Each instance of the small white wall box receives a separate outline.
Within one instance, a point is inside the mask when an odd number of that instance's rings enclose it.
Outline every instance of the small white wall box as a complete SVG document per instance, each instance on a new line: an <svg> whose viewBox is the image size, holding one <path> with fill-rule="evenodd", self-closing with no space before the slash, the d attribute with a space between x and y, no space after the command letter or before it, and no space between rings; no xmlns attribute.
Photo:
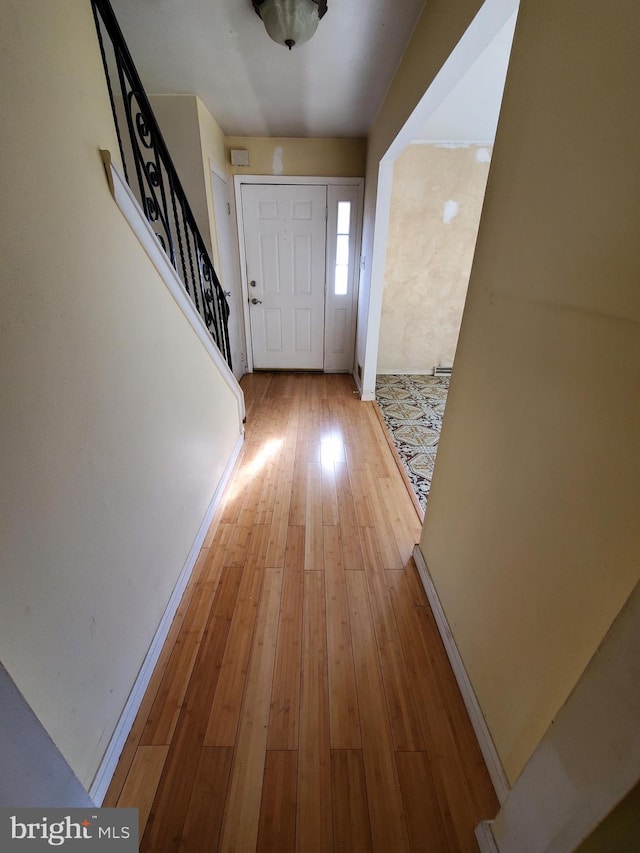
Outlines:
<svg viewBox="0 0 640 853"><path fill-rule="evenodd" d="M231 164L235 166L249 166L249 153L247 149L230 149L231 160Z"/></svg>

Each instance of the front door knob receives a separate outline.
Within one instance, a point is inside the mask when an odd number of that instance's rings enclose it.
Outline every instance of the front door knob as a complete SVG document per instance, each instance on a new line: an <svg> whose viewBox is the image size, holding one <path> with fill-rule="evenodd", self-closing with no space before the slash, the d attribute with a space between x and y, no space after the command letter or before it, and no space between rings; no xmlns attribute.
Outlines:
<svg viewBox="0 0 640 853"><path fill-rule="evenodd" d="M250 301L252 305L262 304L262 301L254 297L253 299L252 297Z"/></svg>

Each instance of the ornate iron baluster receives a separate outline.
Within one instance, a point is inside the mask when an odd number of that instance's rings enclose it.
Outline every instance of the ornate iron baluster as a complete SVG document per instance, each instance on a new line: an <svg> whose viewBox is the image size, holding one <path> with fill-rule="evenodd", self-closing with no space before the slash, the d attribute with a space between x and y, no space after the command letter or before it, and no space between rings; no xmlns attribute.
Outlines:
<svg viewBox="0 0 640 853"><path fill-rule="evenodd" d="M183 243L177 209L176 196L171 176L169 176L170 183L171 197L173 216L179 249L182 273L183 275L182 280L186 290L190 294L187 284L187 275Z"/></svg>
<svg viewBox="0 0 640 853"><path fill-rule="evenodd" d="M200 308L200 304L198 296L198 288L194 268L192 248L191 243L193 238L193 234L186 226L185 211L183 206L182 211L183 217L183 224L185 228L185 241L187 250L188 262L188 271L190 274L191 292L191 296L196 308L202 317L202 312Z"/></svg>
<svg viewBox="0 0 640 853"><path fill-rule="evenodd" d="M119 125L116 119L116 113L114 97L106 54L96 6L93 2L92 6L96 27L98 40L105 73L108 91L114 117L114 121L122 163L125 174L125 179L129 185L130 183Z"/></svg>
<svg viewBox="0 0 640 853"><path fill-rule="evenodd" d="M214 341L231 367L231 359L228 330L229 307L205 245L132 59L110 4L108 0L91 0L119 146L127 182L136 195L144 213ZM105 45L105 35L109 41L116 73L110 75L110 64ZM118 97L122 99L123 129L117 106ZM112 77L117 78L120 89L119 95L114 93ZM137 189L130 181L134 171L137 179ZM121 134L126 128L127 136Z"/></svg>

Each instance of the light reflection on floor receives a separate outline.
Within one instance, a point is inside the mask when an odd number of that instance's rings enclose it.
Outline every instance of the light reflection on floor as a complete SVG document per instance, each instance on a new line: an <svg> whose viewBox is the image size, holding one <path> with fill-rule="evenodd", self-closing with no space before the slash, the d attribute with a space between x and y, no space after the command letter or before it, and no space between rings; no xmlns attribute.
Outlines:
<svg viewBox="0 0 640 853"><path fill-rule="evenodd" d="M279 450L283 443L283 438L275 438L268 441L261 447L252 460L248 464L241 467L237 476L233 478L227 492L227 501L232 501L240 491L241 493L249 481L255 478L268 462Z"/></svg>
<svg viewBox="0 0 640 853"><path fill-rule="evenodd" d="M340 434L330 434L322 437L320 444L320 458L322 466L326 469L333 471L344 459L345 455L343 438Z"/></svg>

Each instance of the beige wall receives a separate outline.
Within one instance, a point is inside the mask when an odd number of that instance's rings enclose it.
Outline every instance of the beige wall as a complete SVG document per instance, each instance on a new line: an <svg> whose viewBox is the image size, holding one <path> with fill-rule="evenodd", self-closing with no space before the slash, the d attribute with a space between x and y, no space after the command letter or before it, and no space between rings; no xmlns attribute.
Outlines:
<svg viewBox="0 0 640 853"><path fill-rule="evenodd" d="M616 4L615 15L603 0L586 0L578 11L571 0L522 0L452 382L421 546L509 780L515 779L558 711L640 576L640 455L637 450L640 428L640 256L638 252L640 161L632 141L640 136L640 112L635 109L640 62L637 46L637 6L630 0Z"/></svg>
<svg viewBox="0 0 640 853"><path fill-rule="evenodd" d="M624 853L636 853L640 848L640 781L635 786L606 818L578 848L577 853Z"/></svg>
<svg viewBox="0 0 640 853"><path fill-rule="evenodd" d="M435 366L451 366L453 362L471 267L489 166L490 146L454 146L417 144L408 146L394 163L393 184L387 245L378 360L378 372L431 372Z"/></svg>
<svg viewBox="0 0 640 853"><path fill-rule="evenodd" d="M154 95L149 98L203 238L210 253L216 272L220 277L220 260L213 200L211 174L212 167L223 176L227 172L224 136L222 130L197 95Z"/></svg>
<svg viewBox="0 0 640 853"><path fill-rule="evenodd" d="M0 342L0 394L2 401L0 524L0 646L2 662L84 786L91 783L208 506L242 429L237 404L111 198L98 148L118 149L90 5L64 0L51 4L23 0L4 5L0 30L0 103L5 121L1 122L3 227L0 231L2 318Z"/></svg>
<svg viewBox="0 0 640 853"><path fill-rule="evenodd" d="M500 853L564 853L583 849L605 853L635 853L640 847L631 841L640 839L640 813L629 814L639 799L631 793L640 779L640 590L639 583L631 594L571 692L508 794L491 825L492 834ZM608 819L599 832L595 828L608 814ZM628 795L630 799L621 807L617 805ZM591 834L591 843L580 845Z"/></svg>
<svg viewBox="0 0 640 853"><path fill-rule="evenodd" d="M196 97L197 111L203 172L203 178L211 237L213 246L213 259L216 270L220 276L220 258L216 228L211 175L211 167L224 176L226 172L224 135L220 127L199 98Z"/></svg>
<svg viewBox="0 0 640 853"><path fill-rule="evenodd" d="M209 251L216 255L213 262L217 262L217 247L212 215L210 219L210 184L208 163L205 170L205 156L201 135L200 117L206 115L213 121L196 95L150 95L150 102L180 179L201 234ZM210 133L207 138L212 142L211 147L215 148L215 137ZM225 150L222 146L222 159Z"/></svg>
<svg viewBox="0 0 640 853"><path fill-rule="evenodd" d="M347 138L340 139L322 138L308 139L294 138L236 137L225 137L227 152L227 166L230 174L306 176L359 177L364 176L366 161L366 140ZM231 148L248 149L250 158L250 165L246 167L231 166L229 152Z"/></svg>

